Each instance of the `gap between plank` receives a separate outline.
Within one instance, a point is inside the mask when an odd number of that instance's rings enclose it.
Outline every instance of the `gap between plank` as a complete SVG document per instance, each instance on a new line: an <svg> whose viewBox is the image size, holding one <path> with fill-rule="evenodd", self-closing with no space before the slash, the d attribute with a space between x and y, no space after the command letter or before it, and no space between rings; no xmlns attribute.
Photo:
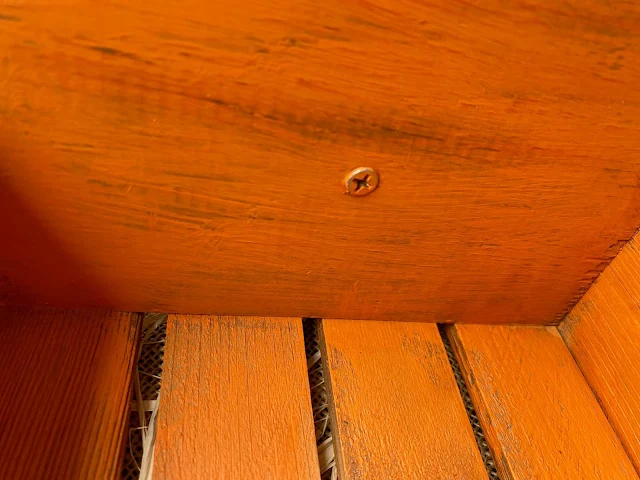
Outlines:
<svg viewBox="0 0 640 480"><path fill-rule="evenodd" d="M166 331L167 313L147 313L144 318L140 340L137 364L134 373L134 380L132 384L131 403L127 439L121 469L121 480L151 480L152 475L151 466L155 441L155 428L156 416L160 399L161 380L166 339Z"/></svg>
<svg viewBox="0 0 640 480"><path fill-rule="evenodd" d="M446 351L447 356L461 396L475 439L490 480L501 480L498 474L490 447L487 442L478 418L457 360L445 331L445 326L438 323L438 329Z"/></svg>
<svg viewBox="0 0 640 480"><path fill-rule="evenodd" d="M310 318L303 318L303 331L307 364L316 442L318 450L318 458L322 480L338 480L338 471L335 458L335 448L331 426L332 422L329 406L329 397L326 383L328 378L325 374L320 344L319 331L319 325L320 319Z"/></svg>

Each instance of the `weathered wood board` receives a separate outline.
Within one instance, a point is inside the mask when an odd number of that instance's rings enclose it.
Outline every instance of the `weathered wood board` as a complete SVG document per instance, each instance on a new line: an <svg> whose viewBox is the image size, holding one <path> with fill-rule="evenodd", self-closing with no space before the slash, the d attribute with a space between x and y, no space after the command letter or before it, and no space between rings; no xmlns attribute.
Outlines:
<svg viewBox="0 0 640 480"><path fill-rule="evenodd" d="M16 480L47 479L114 479L119 478L131 397L131 378L136 356L140 315L130 313L42 309L0 308L0 386L0 478Z"/></svg>
<svg viewBox="0 0 640 480"><path fill-rule="evenodd" d="M486 480L487 475L468 420L437 326L417 323L356 321L352 320L323 320L321 343L326 364L325 379L329 378L330 406L334 423L333 432L340 480L412 479L447 479Z"/></svg>
<svg viewBox="0 0 640 480"><path fill-rule="evenodd" d="M638 476L621 443L555 327L521 327L478 325L462 325L453 327L448 331L488 443L492 450L500 478L511 480L537 479L542 480L570 479L583 480L621 479L638 480Z"/></svg>
<svg viewBox="0 0 640 480"><path fill-rule="evenodd" d="M640 249L636 238L626 245L610 266L606 269L587 293L559 326L559 330L612 425L618 434L636 468L640 473Z"/></svg>
<svg viewBox="0 0 640 480"><path fill-rule="evenodd" d="M316 480L320 477L307 372L301 318L258 318L169 315L167 327L167 339L158 423L153 478L173 480L237 479Z"/></svg>

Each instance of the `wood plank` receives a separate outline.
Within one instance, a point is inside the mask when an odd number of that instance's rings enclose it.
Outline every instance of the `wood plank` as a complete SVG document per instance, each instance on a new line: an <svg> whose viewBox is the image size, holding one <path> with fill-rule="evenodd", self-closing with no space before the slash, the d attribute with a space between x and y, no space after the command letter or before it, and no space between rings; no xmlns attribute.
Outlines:
<svg viewBox="0 0 640 480"><path fill-rule="evenodd" d="M12 226L0 238L0 290L5 303L105 306L124 310L433 321L558 322L640 223L640 138L637 127L640 117L640 2L568 2L486 1L480 5L464 2L371 0L367 2L289 0L147 1L143 6L124 1L52 0L43 2L7 1L0 4L0 125L0 190L15 197L0 203L0 224ZM372 195L356 198L343 194L343 176L358 165L376 167L382 182ZM33 235L29 220L14 217L13 203L23 204L50 234L52 245ZM65 252L77 267L69 271L51 259L50 252Z"/></svg>
<svg viewBox="0 0 640 480"><path fill-rule="evenodd" d="M319 469L307 372L301 319L287 318L258 318L169 315L154 465L153 479L192 480L217 478L224 479L319 479Z"/></svg>
<svg viewBox="0 0 640 480"><path fill-rule="evenodd" d="M332 416L334 423L332 430L337 447L337 462L340 480L399 478L449 479L453 478L486 480L487 476L436 325L413 323L353 321L349 320L323 320L321 346L329 377Z"/></svg>
<svg viewBox="0 0 640 480"><path fill-rule="evenodd" d="M636 468L640 473L640 261L640 249L635 239L625 247L561 324L559 329L576 361L596 396L614 429L617 433Z"/></svg>
<svg viewBox="0 0 640 480"><path fill-rule="evenodd" d="M0 337L2 341L0 354L0 479L114 479L119 477L130 402L132 370L135 362L140 315L130 313L0 308Z"/></svg>
<svg viewBox="0 0 640 480"><path fill-rule="evenodd" d="M484 432L493 453L501 478L512 479L638 479L633 466L555 327L470 326L454 326L448 332L455 349Z"/></svg>

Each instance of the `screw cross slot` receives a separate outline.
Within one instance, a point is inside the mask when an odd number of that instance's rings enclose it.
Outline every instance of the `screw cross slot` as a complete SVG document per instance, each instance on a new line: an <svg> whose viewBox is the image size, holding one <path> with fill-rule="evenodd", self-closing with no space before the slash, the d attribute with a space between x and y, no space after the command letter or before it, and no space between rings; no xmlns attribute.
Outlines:
<svg viewBox="0 0 640 480"><path fill-rule="evenodd" d="M345 183L346 193L353 196L360 196L368 194L375 190L379 182L379 177L376 171L367 167L359 167L350 172L346 178Z"/></svg>

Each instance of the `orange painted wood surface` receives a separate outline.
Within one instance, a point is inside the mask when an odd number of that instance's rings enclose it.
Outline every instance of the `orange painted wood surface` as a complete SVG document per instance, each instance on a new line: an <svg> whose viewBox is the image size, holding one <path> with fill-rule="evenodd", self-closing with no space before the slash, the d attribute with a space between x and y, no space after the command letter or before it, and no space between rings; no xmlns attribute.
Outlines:
<svg viewBox="0 0 640 480"><path fill-rule="evenodd" d="M259 318L170 315L168 321L153 478L175 480L230 479L319 480L319 469L307 372L301 319L285 318Z"/></svg>
<svg viewBox="0 0 640 480"><path fill-rule="evenodd" d="M289 0L150 1L138 6L126 1L54 0L43 2L8 0L0 5L0 224L9 226L0 238L0 302L109 307L118 310L433 321L557 323L640 224L640 88L640 3L491 1L481 3L373 0L368 2ZM343 175L357 166L371 166L380 173L380 187L369 196L356 198L343 195Z"/></svg>
<svg viewBox="0 0 640 480"><path fill-rule="evenodd" d="M636 468L640 473L640 261L640 247L637 240L632 240L620 253L561 324L559 329L576 361L595 394L614 429L620 438Z"/></svg>
<svg viewBox="0 0 640 480"><path fill-rule="evenodd" d="M140 318L138 314L92 311L77 311L0 308L0 336L2 343L0 350L0 398L0 478L16 480L37 479L119 479L131 394L131 376L136 357L137 339Z"/></svg>
<svg viewBox="0 0 640 480"><path fill-rule="evenodd" d="M479 479L486 480L487 476L441 339L436 326L422 323L376 322L344 320L323 320L322 324L321 345L325 362L325 370L329 375L330 406L334 423L332 427L337 447L337 462L340 480L389 479Z"/></svg>
<svg viewBox="0 0 640 480"><path fill-rule="evenodd" d="M574 479L578 480L639 479L632 464L575 362L555 327L469 326L454 326L448 331L487 440L493 452L501 478L517 480L522 479Z"/></svg>

